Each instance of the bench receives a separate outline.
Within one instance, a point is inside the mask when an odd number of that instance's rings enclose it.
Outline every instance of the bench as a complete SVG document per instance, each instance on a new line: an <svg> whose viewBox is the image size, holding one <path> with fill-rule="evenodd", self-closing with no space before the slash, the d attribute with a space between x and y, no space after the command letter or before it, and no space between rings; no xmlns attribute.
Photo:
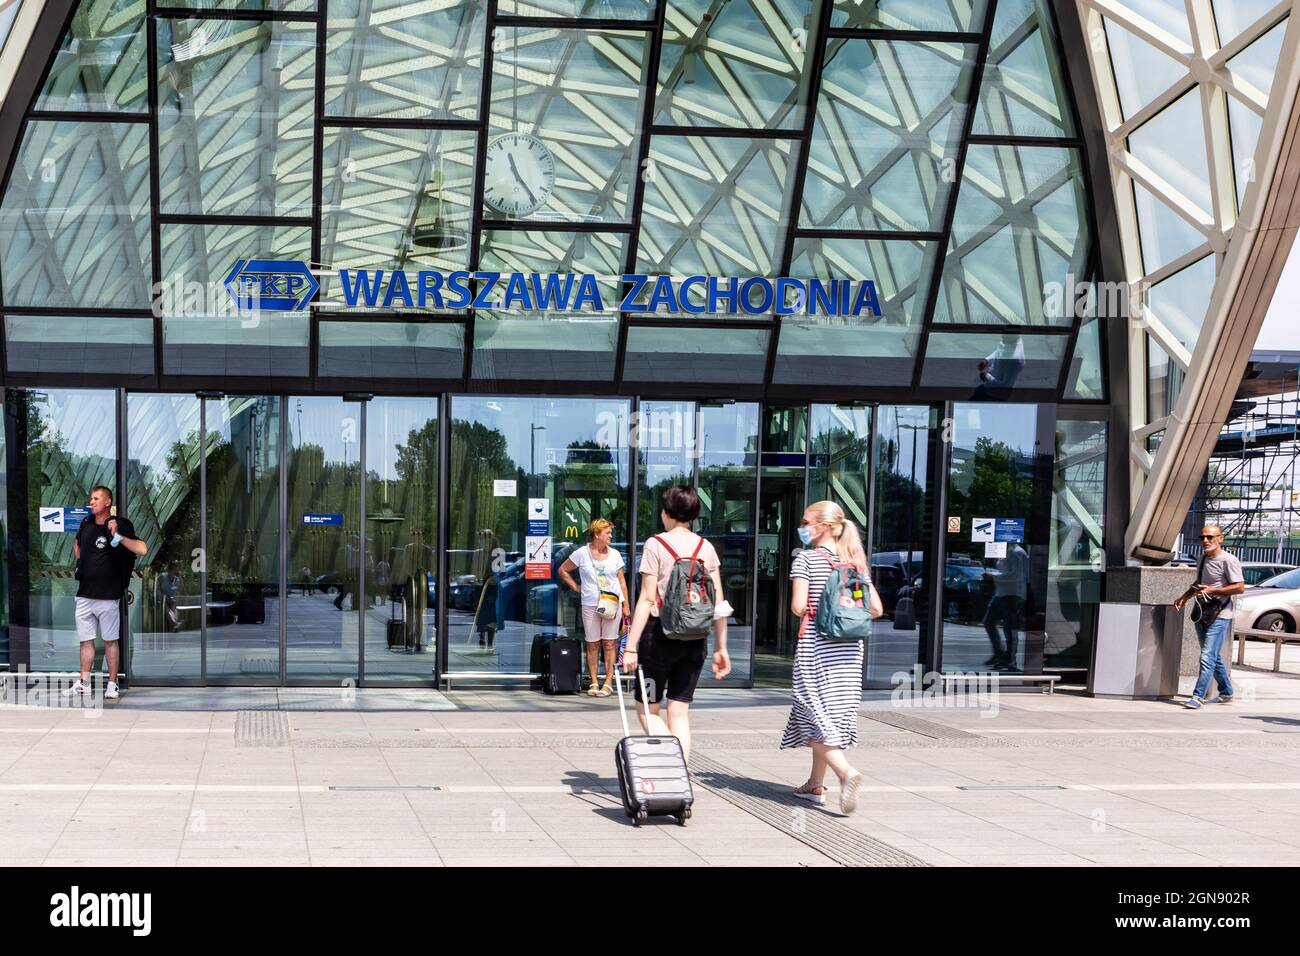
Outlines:
<svg viewBox="0 0 1300 956"><path fill-rule="evenodd" d="M1300 634L1289 632L1244 628L1236 630L1238 641L1236 664L1244 666L1246 639L1249 637L1274 642L1274 649L1273 672L1280 672L1282 646L1287 643L1300 643Z"/></svg>
<svg viewBox="0 0 1300 956"><path fill-rule="evenodd" d="M1012 682L1021 682L1042 683L1047 685L1043 693L1053 694L1055 684L1060 681L1061 676L1054 674L1022 674L997 672L987 673L974 672L976 673L940 674L942 684L984 681L999 683L1003 681Z"/></svg>

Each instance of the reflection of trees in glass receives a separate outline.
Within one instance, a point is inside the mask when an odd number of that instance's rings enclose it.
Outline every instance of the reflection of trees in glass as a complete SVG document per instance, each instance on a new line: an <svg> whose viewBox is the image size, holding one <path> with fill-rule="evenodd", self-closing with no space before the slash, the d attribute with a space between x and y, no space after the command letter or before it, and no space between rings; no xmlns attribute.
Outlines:
<svg viewBox="0 0 1300 956"><path fill-rule="evenodd" d="M85 506L91 487L101 484L111 487L115 485L116 460L101 455L80 453L42 402L40 393L20 391L15 393L26 422L27 464L27 489L30 502L36 505L71 507ZM48 567L70 567L73 562L73 534L41 533L39 529L39 506L27 508L29 568L32 572L31 586L35 588L42 584L37 572ZM113 400L78 396L65 398L62 418L87 428L92 421L99 428L101 410L94 406L103 400L111 414Z"/></svg>
<svg viewBox="0 0 1300 956"><path fill-rule="evenodd" d="M246 400L229 399L225 412L219 416L211 406L208 411L207 454L207 565L210 583L214 573L228 571L246 583L274 584L278 578L278 561L265 562L255 555L278 555L279 536L278 441L278 399L260 397Z"/></svg>
<svg viewBox="0 0 1300 956"><path fill-rule="evenodd" d="M972 454L963 461L953 463L950 490L953 512L970 516L1005 517L1028 517L1033 482L1029 463L1014 449L1002 442L981 435L976 441Z"/></svg>
<svg viewBox="0 0 1300 956"><path fill-rule="evenodd" d="M570 442L567 448L566 462L570 464L614 464L614 453L608 446L591 439Z"/></svg>
<svg viewBox="0 0 1300 956"><path fill-rule="evenodd" d="M289 499L287 505L291 565L288 570L290 583L301 583L301 569L307 566L313 578L330 571L342 573L348 571L347 548L356 546L356 510L358 501L359 463L327 459L324 448L316 443L305 441L290 450L288 479ZM344 526L307 526L302 523L303 514L345 514Z"/></svg>
<svg viewBox="0 0 1300 956"><path fill-rule="evenodd" d="M875 496L876 504L873 550L920 550L924 547L927 504L925 485L926 453L923 446L924 431L914 431L907 452L903 452L904 443L894 438L883 438L877 446L878 455Z"/></svg>
<svg viewBox="0 0 1300 956"><path fill-rule="evenodd" d="M526 477L523 467L517 466L509 454L507 438L502 432L476 421L453 419L451 426L451 458L449 470L450 539L455 547L477 546L480 529L491 529L499 542L508 541L515 525L518 507L518 497L494 497L493 480L513 479L522 483ZM466 573L467 567L452 568L452 573Z"/></svg>
<svg viewBox="0 0 1300 956"><path fill-rule="evenodd" d="M368 533L372 542L374 561L387 561L390 582L400 584L417 572L436 569L437 563L437 480L438 420L431 416L418 427L408 429L405 441L392 443L395 479L384 478L374 467L368 469L367 508L371 523ZM402 405L396 400L386 419L380 413L380 398L369 409L368 428L373 436L386 420L396 433L401 431L392 419L402 419ZM368 462L368 466L381 466L384 462Z"/></svg>

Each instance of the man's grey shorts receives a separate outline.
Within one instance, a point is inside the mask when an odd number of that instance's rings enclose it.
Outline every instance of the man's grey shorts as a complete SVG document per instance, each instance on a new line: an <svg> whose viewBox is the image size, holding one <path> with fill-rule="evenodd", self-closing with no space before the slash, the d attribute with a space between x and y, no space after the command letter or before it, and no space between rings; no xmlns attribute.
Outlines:
<svg viewBox="0 0 1300 956"><path fill-rule="evenodd" d="M75 616L77 634L80 642L93 641L96 636L96 623L98 623L101 639L106 642L117 641L119 636L119 602L115 600L105 600L76 597L75 602L76 607Z"/></svg>

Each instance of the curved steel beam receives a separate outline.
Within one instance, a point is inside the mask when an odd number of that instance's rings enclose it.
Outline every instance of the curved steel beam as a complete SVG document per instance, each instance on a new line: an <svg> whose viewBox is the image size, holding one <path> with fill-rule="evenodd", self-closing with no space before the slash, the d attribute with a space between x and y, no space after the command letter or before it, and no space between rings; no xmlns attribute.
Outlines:
<svg viewBox="0 0 1300 956"><path fill-rule="evenodd" d="M1124 542L1127 555L1145 561L1168 561L1192 499L1240 381L1300 224L1300 16L1292 16L1287 29L1255 157L1256 180L1248 188L1242 210L1234 227L1184 384L1153 463L1134 508Z"/></svg>

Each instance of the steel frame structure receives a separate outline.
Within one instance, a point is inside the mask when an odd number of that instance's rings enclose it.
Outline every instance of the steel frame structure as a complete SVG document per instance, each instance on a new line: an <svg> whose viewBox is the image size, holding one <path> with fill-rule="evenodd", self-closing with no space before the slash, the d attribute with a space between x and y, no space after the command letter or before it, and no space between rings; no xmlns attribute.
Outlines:
<svg viewBox="0 0 1300 956"><path fill-rule="evenodd" d="M1300 85L1300 29L1294 0L1278 2L1233 35L1221 28L1231 10L1230 0L1190 0L1162 5L1121 0L1074 0L1103 123L1121 245L1123 276L1134 303L1117 332L1127 340L1131 515L1125 532L1124 553L1130 560L1168 561L1187 509L1229 407L1296 232L1295 180L1300 164L1295 138L1297 89ZM1198 98L1206 177L1176 176L1133 153L1132 136L1188 94ZM1169 315L1145 300L1150 289L1213 255L1214 284L1200 292L1207 308L1193 342L1188 343ZM1161 215L1172 215L1199 234L1201 242L1169 261L1148 269L1144 262L1143 238L1151 240L1155 225L1139 216L1137 186L1160 204ZM1136 105L1134 82L1121 79L1115 42L1121 38L1142 48L1153 64L1177 64L1177 78L1161 91ZM1285 30L1270 90L1263 90L1232 68L1232 61L1276 28ZM1171 376L1168 408L1149 408L1151 348L1161 350L1180 375ZM1259 118L1258 145L1233 141L1229 101ZM1239 205L1239 176L1249 180Z"/></svg>

